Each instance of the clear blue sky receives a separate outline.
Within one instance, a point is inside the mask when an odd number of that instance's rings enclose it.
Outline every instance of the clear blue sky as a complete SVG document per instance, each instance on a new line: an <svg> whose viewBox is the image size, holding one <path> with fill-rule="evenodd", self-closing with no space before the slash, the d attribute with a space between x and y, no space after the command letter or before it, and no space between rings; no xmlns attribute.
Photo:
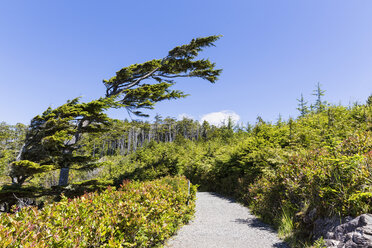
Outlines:
<svg viewBox="0 0 372 248"><path fill-rule="evenodd" d="M239 0L136 1L113 0L107 1L83 0L45 1L37 0L5 0L0 2L0 120L13 124L20 122L28 124L32 117L43 112L49 106L56 107L77 96L83 96L83 101L88 101L104 95L102 80L110 78L122 67L156 58L162 58L175 46L189 42L192 38L217 34L225 35L213 48L209 48L201 56L208 57L224 70L220 80L214 85L205 81L192 79L180 81L177 87L192 95L187 98L158 104L150 114L176 117L185 113L198 119L209 113L224 111L235 112L243 122L255 122L258 114L265 120L275 120L279 113L285 118L297 115L296 104L301 92L310 103L315 100L311 93L319 81L326 92L325 100L334 103L348 104L355 101L364 102L372 92L372 1L314 0L310 1L288 0ZM113 117L123 119L128 117L125 111L111 113Z"/></svg>

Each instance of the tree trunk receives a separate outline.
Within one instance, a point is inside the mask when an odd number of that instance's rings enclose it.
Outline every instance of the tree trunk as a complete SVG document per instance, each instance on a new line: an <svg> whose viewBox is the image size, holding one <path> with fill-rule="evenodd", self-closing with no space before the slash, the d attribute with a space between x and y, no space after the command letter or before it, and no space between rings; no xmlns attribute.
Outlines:
<svg viewBox="0 0 372 248"><path fill-rule="evenodd" d="M131 129L129 129L128 134L128 147L127 154L130 154L131 150L131 140L132 138L131 133Z"/></svg>
<svg viewBox="0 0 372 248"><path fill-rule="evenodd" d="M68 167L64 167L66 168L61 168L60 171L59 182L59 186L63 186L68 185L69 170L70 168Z"/></svg>

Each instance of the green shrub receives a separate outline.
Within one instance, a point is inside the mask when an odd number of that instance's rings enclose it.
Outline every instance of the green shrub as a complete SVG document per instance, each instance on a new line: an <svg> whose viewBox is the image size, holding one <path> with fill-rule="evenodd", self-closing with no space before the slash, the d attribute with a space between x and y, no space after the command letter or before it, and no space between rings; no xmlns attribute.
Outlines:
<svg viewBox="0 0 372 248"><path fill-rule="evenodd" d="M275 171L265 171L262 176L248 187L245 191L245 198L252 208L253 212L259 215L265 220L275 224L280 228L288 229L289 225L288 213L283 219L283 211L292 213L294 223L292 223L293 235L306 232L307 237L311 237L312 222L317 218L333 216L355 216L372 211L372 155L371 151L372 139L372 132L366 132L351 136L334 148L325 147L318 149L294 153L285 164L278 166ZM311 219L304 220L310 211L314 211ZM287 229L285 233L291 233Z"/></svg>
<svg viewBox="0 0 372 248"><path fill-rule="evenodd" d="M192 185L190 196L188 192L187 180L183 178L164 178L159 180L146 182L133 182L125 181L119 191L109 188L100 194L94 192L86 194L79 198L69 199L65 197L58 203L47 205L40 211L33 207L24 208L14 214L3 214L0 223L0 247L150 247L160 244L178 229L180 224L188 222L193 215L196 187Z"/></svg>

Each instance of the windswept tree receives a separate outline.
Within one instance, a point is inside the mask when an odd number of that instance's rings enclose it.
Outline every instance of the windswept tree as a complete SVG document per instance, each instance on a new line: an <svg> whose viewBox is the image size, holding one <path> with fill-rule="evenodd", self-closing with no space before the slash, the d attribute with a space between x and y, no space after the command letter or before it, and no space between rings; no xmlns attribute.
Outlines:
<svg viewBox="0 0 372 248"><path fill-rule="evenodd" d="M147 109L153 109L155 104L160 101L181 98L187 96L184 92L170 88L176 83L175 78L202 78L214 84L222 70L215 68L215 64L208 59L197 59L198 54L206 47L214 46L214 42L221 36L210 36L208 37L194 39L188 44L173 48L164 58L151 60L141 64L133 64L118 71L114 77L103 81L106 88L106 96L97 100L87 103L81 103L75 99L55 109L48 108L41 116L36 116L31 122L24 145L16 161L11 166L11 174L13 184L21 185L27 179L38 173L53 169L60 169L59 185L68 185L68 175L71 167L80 164L80 168L92 168L98 164L92 162L92 157L78 152L81 147L81 139L85 133L103 132L111 119L103 112L109 108L125 108L128 112L137 116L149 116L142 110Z"/></svg>
<svg viewBox="0 0 372 248"><path fill-rule="evenodd" d="M175 78L201 78L213 83L215 83L222 70L220 69L215 69L215 64L208 59L196 59L200 52L206 47L214 46L214 42L221 36L211 36L207 37L194 39L188 44L176 47L168 52L167 56L161 59L154 59L141 64L134 64L123 68L117 72L115 76L107 80L102 80L106 88L106 97L117 96L121 104L131 113L138 116L149 116L140 110L142 109L153 109L155 104L160 101L181 98L187 96L183 91L171 89L175 82Z"/></svg>
<svg viewBox="0 0 372 248"><path fill-rule="evenodd" d="M56 169L61 169L61 174L59 184L63 185L67 184L69 169L73 165L80 165L77 169L90 169L96 165L91 155L87 154L80 154L76 151L81 147L79 142L85 133L95 133L105 131L105 129L110 123L110 119L103 111L117 105L112 98L103 98L87 103L80 103L78 97L55 109L48 108L44 113L33 118L26 136L25 142L16 161L11 164L10 176L14 185L22 185L27 179L31 178L36 174Z"/></svg>

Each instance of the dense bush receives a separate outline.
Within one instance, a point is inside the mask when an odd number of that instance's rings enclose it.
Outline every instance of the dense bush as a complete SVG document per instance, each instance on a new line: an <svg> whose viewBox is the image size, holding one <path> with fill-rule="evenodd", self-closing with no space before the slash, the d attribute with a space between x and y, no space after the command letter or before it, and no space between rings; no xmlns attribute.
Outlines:
<svg viewBox="0 0 372 248"><path fill-rule="evenodd" d="M187 180L183 178L172 178L166 177L160 180L143 182L134 182L124 181L120 189L116 190L109 188L101 193L88 193L80 197L72 199L63 198L60 202L45 206L42 210L31 207L21 209L13 214L2 214L0 221L0 241L1 247L151 247L161 243L178 229L180 224L189 221L193 214L196 187L191 185L191 195L188 194Z"/></svg>
<svg viewBox="0 0 372 248"><path fill-rule="evenodd" d="M312 224L315 219L333 216L354 216L372 212L372 133L368 131L351 136L334 148L327 147L295 153L290 156L288 162L281 165L274 171L267 171L246 189L245 196L245 202L249 203L255 213L259 215L264 219L279 226L284 224L282 220L284 215L289 215L294 226L293 231L301 232L305 231L307 236L311 236ZM309 220L310 212L312 212Z"/></svg>

